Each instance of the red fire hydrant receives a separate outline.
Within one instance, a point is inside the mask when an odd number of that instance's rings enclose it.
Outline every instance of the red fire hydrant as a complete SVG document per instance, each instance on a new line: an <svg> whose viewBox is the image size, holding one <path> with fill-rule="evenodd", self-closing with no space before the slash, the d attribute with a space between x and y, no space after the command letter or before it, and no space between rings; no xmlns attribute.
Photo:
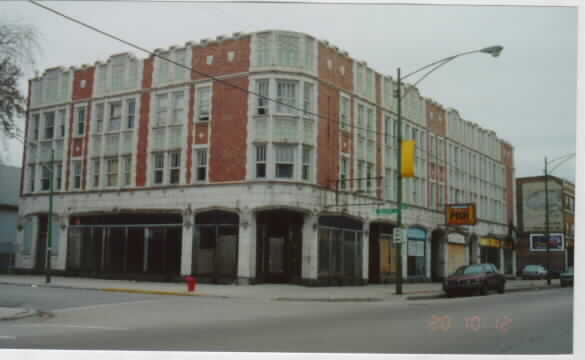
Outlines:
<svg viewBox="0 0 586 360"><path fill-rule="evenodd" d="M184 277L187 284L187 288L189 292L194 292L197 284L196 278L195 278L191 276Z"/></svg>

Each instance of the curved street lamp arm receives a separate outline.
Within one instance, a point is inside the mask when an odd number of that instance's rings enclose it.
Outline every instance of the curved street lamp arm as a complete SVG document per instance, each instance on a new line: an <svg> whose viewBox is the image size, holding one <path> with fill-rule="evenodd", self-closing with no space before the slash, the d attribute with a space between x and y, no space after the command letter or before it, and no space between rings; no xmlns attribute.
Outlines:
<svg viewBox="0 0 586 360"><path fill-rule="evenodd" d="M428 68L435 66L435 65L451 61L458 57L474 53L486 53L490 54L495 57L498 57L503 49L501 45L493 46L461 53L444 58L429 64L409 73L402 77L402 81L407 78Z"/></svg>
<svg viewBox="0 0 586 360"><path fill-rule="evenodd" d="M550 173L554 171L567 161L574 157L575 155L575 153L564 156L563 158L559 158L554 161L561 160L558 164L557 164L549 171Z"/></svg>
<svg viewBox="0 0 586 360"><path fill-rule="evenodd" d="M411 86L415 87L429 75L441 67L453 60L455 58L451 58L447 60L438 64L426 73Z"/></svg>

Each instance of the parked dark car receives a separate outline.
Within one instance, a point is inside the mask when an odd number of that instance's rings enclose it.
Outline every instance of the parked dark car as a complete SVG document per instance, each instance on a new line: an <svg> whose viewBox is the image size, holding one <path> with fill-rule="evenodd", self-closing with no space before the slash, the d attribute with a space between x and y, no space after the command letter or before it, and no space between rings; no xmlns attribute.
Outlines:
<svg viewBox="0 0 586 360"><path fill-rule="evenodd" d="M547 277L547 271L543 266L539 265L526 265L523 269L521 273L521 276L523 280L537 279L537 280L542 279L546 279Z"/></svg>
<svg viewBox="0 0 586 360"><path fill-rule="evenodd" d="M561 287L573 286L574 274L573 270L573 266L570 266L567 271L560 274L560 281Z"/></svg>
<svg viewBox="0 0 586 360"><path fill-rule="evenodd" d="M460 292L480 292L481 295L485 295L491 290L496 290L501 294L505 292L505 287L506 281L505 276L497 271L496 267L492 264L474 264L460 267L452 274L445 279L443 285L443 289L447 296L451 297Z"/></svg>

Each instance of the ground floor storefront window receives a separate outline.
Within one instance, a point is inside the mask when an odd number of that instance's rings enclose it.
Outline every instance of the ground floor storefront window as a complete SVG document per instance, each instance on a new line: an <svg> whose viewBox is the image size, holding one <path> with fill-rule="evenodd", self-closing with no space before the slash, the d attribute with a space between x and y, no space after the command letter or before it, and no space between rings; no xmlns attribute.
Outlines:
<svg viewBox="0 0 586 360"><path fill-rule="evenodd" d="M237 265L238 233L238 215L231 213L219 211L211 211L196 215L195 225L193 234L194 238L193 254L192 273L202 280L221 283L231 282L236 279Z"/></svg>
<svg viewBox="0 0 586 360"><path fill-rule="evenodd" d="M501 243L499 240L491 238L480 238L480 263L489 263L495 265L499 270L501 266L501 259L500 255L501 249Z"/></svg>
<svg viewBox="0 0 586 360"><path fill-rule="evenodd" d="M421 279L425 278L426 254L425 249L426 233L424 230L417 228L409 228L407 234L408 239L407 246L407 277L415 279Z"/></svg>
<svg viewBox="0 0 586 360"><path fill-rule="evenodd" d="M135 279L144 277L166 280L177 279L180 274L182 229L179 223L180 216L163 216L146 215L139 217L121 215L117 217L87 217L74 219L68 231L68 243L66 267L68 272L100 277L129 278ZM145 223L136 224L139 220Z"/></svg>
<svg viewBox="0 0 586 360"><path fill-rule="evenodd" d="M320 218L318 238L319 245L318 252L318 279L330 283L357 283L361 281L362 277L362 224L354 220L341 217L326 216Z"/></svg>

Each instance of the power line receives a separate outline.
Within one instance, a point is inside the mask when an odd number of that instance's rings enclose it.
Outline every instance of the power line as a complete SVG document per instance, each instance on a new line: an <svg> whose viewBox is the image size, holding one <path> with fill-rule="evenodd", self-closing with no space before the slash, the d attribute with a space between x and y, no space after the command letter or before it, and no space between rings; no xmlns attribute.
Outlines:
<svg viewBox="0 0 586 360"><path fill-rule="evenodd" d="M192 68L163 56L117 36L88 24L42 4L33 0L28 1L35 5L82 26L117 41L121 42L130 47L136 49L149 55L158 58L185 69L204 77L218 82L248 94L300 112L329 122L333 121L329 117L310 111L301 108L260 94L231 83L228 81ZM451 167L446 156L441 156L438 154L433 154L423 147L415 145L417 149L427 154L427 158L433 158L435 162L446 167ZM390 134L386 131L379 131L347 123L346 126L359 131L361 130L367 133L372 133L376 135L382 135L386 138L397 139L399 136ZM377 104L368 103L367 105L383 112L391 115L391 119L397 115L391 109L387 109ZM157 0L132 0L132 2L154 2ZM382 149L394 147L389 146L385 144ZM370 138L366 135L367 143ZM334 124L339 124L335 120ZM446 146L448 138L446 136ZM405 116L401 117L408 120ZM205 1L200 2L205 4ZM405 86L412 86L407 84Z"/></svg>

